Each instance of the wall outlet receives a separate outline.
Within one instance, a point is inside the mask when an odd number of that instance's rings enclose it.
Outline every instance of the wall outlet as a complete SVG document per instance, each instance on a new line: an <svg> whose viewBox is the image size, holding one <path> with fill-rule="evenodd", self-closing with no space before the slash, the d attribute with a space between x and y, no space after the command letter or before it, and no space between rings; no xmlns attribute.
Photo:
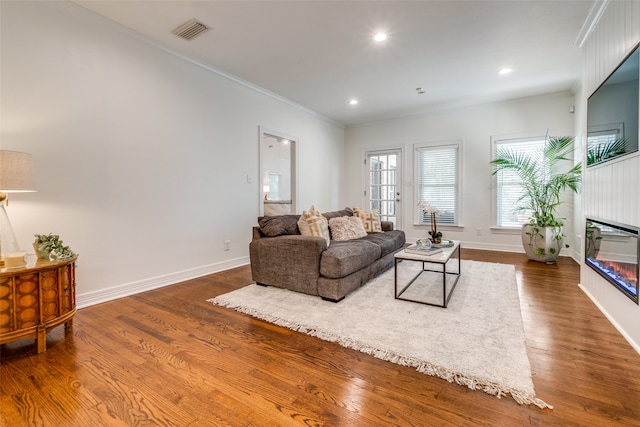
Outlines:
<svg viewBox="0 0 640 427"><path fill-rule="evenodd" d="M477 228L476 231L476 236L481 236L482 234L482 230L481 228Z"/></svg>
<svg viewBox="0 0 640 427"><path fill-rule="evenodd" d="M224 250L226 251L230 251L230 245L231 241L229 240L225 240L224 243Z"/></svg>

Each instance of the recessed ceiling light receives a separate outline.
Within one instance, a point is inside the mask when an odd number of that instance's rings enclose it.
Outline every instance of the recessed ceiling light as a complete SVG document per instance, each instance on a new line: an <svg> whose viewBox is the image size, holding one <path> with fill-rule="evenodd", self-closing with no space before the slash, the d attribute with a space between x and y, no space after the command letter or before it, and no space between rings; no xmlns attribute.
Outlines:
<svg viewBox="0 0 640 427"><path fill-rule="evenodd" d="M378 42L380 42L386 40L387 36L386 33L380 32L374 36L374 40Z"/></svg>
<svg viewBox="0 0 640 427"><path fill-rule="evenodd" d="M352 105L356 105L358 104L358 100L356 99L351 99L350 101L349 99L349 104Z"/></svg>
<svg viewBox="0 0 640 427"><path fill-rule="evenodd" d="M503 75L509 74L515 70L512 68L507 68L509 67L505 68L504 68L498 71L498 74Z"/></svg>
<svg viewBox="0 0 640 427"><path fill-rule="evenodd" d="M416 90L417 94L424 94L425 92L425 90L421 87L417 87Z"/></svg>

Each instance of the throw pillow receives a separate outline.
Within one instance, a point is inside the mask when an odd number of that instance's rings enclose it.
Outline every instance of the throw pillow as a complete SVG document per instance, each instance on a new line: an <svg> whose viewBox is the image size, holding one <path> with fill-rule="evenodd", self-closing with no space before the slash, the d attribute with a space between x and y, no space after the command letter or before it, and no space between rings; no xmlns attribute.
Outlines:
<svg viewBox="0 0 640 427"><path fill-rule="evenodd" d="M367 233L378 233L383 232L379 213L377 208L369 212L362 210L356 206L354 209L354 215L358 217L362 220L365 229Z"/></svg>
<svg viewBox="0 0 640 427"><path fill-rule="evenodd" d="M327 219L320 214L313 205L308 211L303 211L298 222L298 227L302 235L307 236L315 236L324 237L327 242L327 248L330 244L330 237Z"/></svg>
<svg viewBox="0 0 640 427"><path fill-rule="evenodd" d="M276 216L267 216L258 218L258 223L262 232L265 236L272 237L283 235L295 235L300 234L297 223L299 216L297 215L280 215Z"/></svg>
<svg viewBox="0 0 640 427"><path fill-rule="evenodd" d="M316 209L313 204L308 211L303 211L297 223L299 229L301 234L309 236L310 234L309 224L307 223L307 219L313 216L322 216Z"/></svg>
<svg viewBox="0 0 640 427"><path fill-rule="evenodd" d="M367 236L367 232L365 230L361 219L356 216L349 217L347 216L329 219L329 225L333 239L337 241L345 241L360 238Z"/></svg>

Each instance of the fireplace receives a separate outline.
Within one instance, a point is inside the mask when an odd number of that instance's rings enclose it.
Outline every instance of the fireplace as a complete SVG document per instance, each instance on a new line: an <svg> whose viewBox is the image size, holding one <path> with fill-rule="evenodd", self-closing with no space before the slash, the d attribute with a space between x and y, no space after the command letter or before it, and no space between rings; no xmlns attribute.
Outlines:
<svg viewBox="0 0 640 427"><path fill-rule="evenodd" d="M587 218L585 232L585 263L597 272L611 284L637 304L639 303L639 287L638 283L640 243L639 238L639 227L617 223L612 221L593 218Z"/></svg>

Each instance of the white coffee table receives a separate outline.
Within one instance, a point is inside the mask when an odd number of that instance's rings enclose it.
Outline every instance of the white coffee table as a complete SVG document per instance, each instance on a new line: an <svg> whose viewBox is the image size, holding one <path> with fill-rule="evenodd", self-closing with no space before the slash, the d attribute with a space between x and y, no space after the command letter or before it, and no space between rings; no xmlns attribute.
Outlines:
<svg viewBox="0 0 640 427"><path fill-rule="evenodd" d="M446 308L461 275L460 248L460 241L453 241L453 246L442 248L442 252L428 256L407 252L404 250L397 252L394 256L394 276L395 298L397 299ZM442 274L442 304L434 302L425 301L403 297L402 296L416 281L424 272L433 272ZM398 281L398 264L402 261L422 262L422 268L400 291ZM457 271L447 271L447 266L450 261L455 265L455 259L454 254L457 254ZM421 282L415 285L428 286L438 286L432 280L430 284ZM447 277L454 276L448 292L447 291Z"/></svg>

